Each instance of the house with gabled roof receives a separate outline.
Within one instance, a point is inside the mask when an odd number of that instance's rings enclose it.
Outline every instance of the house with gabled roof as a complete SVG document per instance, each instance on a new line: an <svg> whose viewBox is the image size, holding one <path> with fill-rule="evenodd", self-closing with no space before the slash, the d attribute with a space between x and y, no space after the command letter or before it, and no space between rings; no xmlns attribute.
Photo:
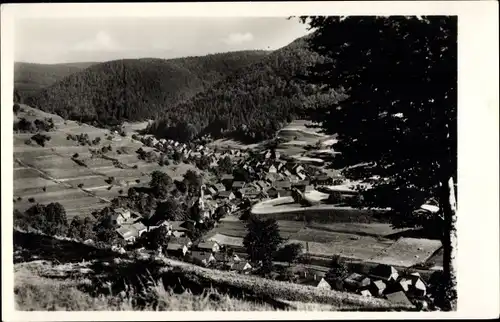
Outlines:
<svg viewBox="0 0 500 322"><path fill-rule="evenodd" d="M290 189L291 187L292 186L290 181L288 180L278 180L280 181L275 181L273 184L273 186L279 190L281 190Z"/></svg>
<svg viewBox="0 0 500 322"><path fill-rule="evenodd" d="M279 163L278 161L276 165L275 165L278 171L283 171L287 170L286 165L286 161L280 161Z"/></svg>
<svg viewBox="0 0 500 322"><path fill-rule="evenodd" d="M218 184L213 185L213 188L217 191L215 192L220 193L221 191L225 191L226 189L224 185L225 184L220 183L216 183Z"/></svg>
<svg viewBox="0 0 500 322"><path fill-rule="evenodd" d="M194 250L190 252L190 254L192 259L195 264L200 264L206 266L214 262L216 262L216 260L212 253L210 252Z"/></svg>
<svg viewBox="0 0 500 322"><path fill-rule="evenodd" d="M292 169L292 171L296 174L300 173L305 171L304 167L300 164L295 164Z"/></svg>
<svg viewBox="0 0 500 322"><path fill-rule="evenodd" d="M408 292L412 284L411 280L404 277L400 277L397 282L397 286L401 291Z"/></svg>
<svg viewBox="0 0 500 322"><path fill-rule="evenodd" d="M345 280L344 278L344 287L345 287L353 291L358 291L358 290L367 288L370 286L371 282L370 278L367 277L360 274L355 273L351 273Z"/></svg>
<svg viewBox="0 0 500 322"><path fill-rule="evenodd" d="M231 174L225 174L221 177L221 181L232 181L234 180L234 176Z"/></svg>
<svg viewBox="0 0 500 322"><path fill-rule="evenodd" d="M406 307L410 307L413 306L413 305L408 298L404 292L400 291L392 293L390 293L385 296L389 302L393 303L394 304L402 305Z"/></svg>
<svg viewBox="0 0 500 322"><path fill-rule="evenodd" d="M233 192L231 191L221 191L214 197L217 199L224 199L231 200L235 199L235 196Z"/></svg>
<svg viewBox="0 0 500 322"><path fill-rule="evenodd" d="M276 187L272 187L266 191L266 193L269 197L273 199L275 198L279 198L280 196L278 189L274 188Z"/></svg>
<svg viewBox="0 0 500 322"><path fill-rule="evenodd" d="M200 242L197 246L197 249L205 251L212 252L216 253L220 251L221 247L221 245L215 241L211 240L207 241Z"/></svg>
<svg viewBox="0 0 500 322"><path fill-rule="evenodd" d="M273 165L271 165L267 167L266 170L267 173L276 173L278 172L277 168Z"/></svg>
<svg viewBox="0 0 500 322"><path fill-rule="evenodd" d="M231 265L230 269L234 271L236 271L240 273L247 274L251 271L252 267L247 261L238 261L240 262L235 262Z"/></svg>
<svg viewBox="0 0 500 322"><path fill-rule="evenodd" d="M279 189L278 188L278 193L280 197L285 197L292 196L292 192L291 190Z"/></svg>
<svg viewBox="0 0 500 322"><path fill-rule="evenodd" d="M397 270L392 266L383 264L379 264L370 271L370 276L374 277L373 278L382 280L386 282L396 282L398 278L399 275Z"/></svg>
<svg viewBox="0 0 500 322"><path fill-rule="evenodd" d="M301 180L305 180L307 179L307 175L305 173L301 172L296 174L298 178L299 177Z"/></svg>
<svg viewBox="0 0 500 322"><path fill-rule="evenodd" d="M409 289L413 295L420 296L425 296L427 292L427 286L425 282L423 280L418 272L414 272L410 274L409 279L411 282Z"/></svg>
<svg viewBox="0 0 500 322"><path fill-rule="evenodd" d="M312 286L317 288L327 290L331 290L332 288L330 284L322 277L320 278L315 276L314 278L309 278L301 282L302 285Z"/></svg>
<svg viewBox="0 0 500 322"><path fill-rule="evenodd" d="M128 226L122 226L116 229L117 234L124 240L129 243L134 243L137 237L137 231L134 230L134 229L127 225Z"/></svg>
<svg viewBox="0 0 500 322"><path fill-rule="evenodd" d="M211 186L206 186L204 190L205 195L209 196L213 196L217 194L217 191Z"/></svg>
<svg viewBox="0 0 500 322"><path fill-rule="evenodd" d="M332 178L326 174L322 174L315 176L314 180L317 184L324 185L332 185L333 183L333 178Z"/></svg>
<svg viewBox="0 0 500 322"><path fill-rule="evenodd" d="M369 288L373 296L381 296L387 287L383 280L373 280Z"/></svg>
<svg viewBox="0 0 500 322"><path fill-rule="evenodd" d="M259 194L259 190L255 188L251 187L247 187L239 190L239 195L240 193L241 198L245 198L255 199Z"/></svg>
<svg viewBox="0 0 500 322"><path fill-rule="evenodd" d="M169 252L175 254L177 253L182 255L185 256L192 244L191 240L189 238L185 237L171 237L167 246L167 252Z"/></svg>
<svg viewBox="0 0 500 322"><path fill-rule="evenodd" d="M234 190L238 190L244 188L246 184L244 181L234 181L232 185L232 189Z"/></svg>
<svg viewBox="0 0 500 322"><path fill-rule="evenodd" d="M116 218L117 224L121 225L122 224L130 220L131 216L131 213L129 209L125 209L125 208L120 207L113 210L118 215Z"/></svg>
<svg viewBox="0 0 500 322"><path fill-rule="evenodd" d="M256 184L261 190L265 190L269 187L267 183L265 181L261 180L260 180L256 182Z"/></svg>

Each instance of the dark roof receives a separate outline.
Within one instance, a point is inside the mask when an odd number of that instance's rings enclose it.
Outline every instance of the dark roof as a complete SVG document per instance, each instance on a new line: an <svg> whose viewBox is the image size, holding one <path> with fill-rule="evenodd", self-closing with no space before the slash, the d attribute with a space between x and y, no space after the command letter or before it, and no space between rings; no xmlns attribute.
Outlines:
<svg viewBox="0 0 500 322"><path fill-rule="evenodd" d="M234 196L233 192L229 191L222 191L218 193L218 196L223 197L229 197L232 193Z"/></svg>
<svg viewBox="0 0 500 322"><path fill-rule="evenodd" d="M198 251L194 250L190 252L192 257L201 261L205 260L204 259L208 260L210 258L211 254L211 252L203 251Z"/></svg>
<svg viewBox="0 0 500 322"><path fill-rule="evenodd" d="M279 180L281 181L276 181L274 182L274 186L279 189L280 188L290 188L291 186L291 182L287 180Z"/></svg>
<svg viewBox="0 0 500 322"><path fill-rule="evenodd" d="M235 262L232 266L231 268L235 270L239 270L237 271L243 270L244 266L249 262L245 261L238 261L240 262Z"/></svg>
<svg viewBox="0 0 500 322"><path fill-rule="evenodd" d="M383 290L386 288L386 284L381 280L375 280L377 281L372 281L373 285L375 285L378 289Z"/></svg>
<svg viewBox="0 0 500 322"><path fill-rule="evenodd" d="M325 174L321 174L316 176L315 175L315 179L318 181L323 181L332 180L334 179Z"/></svg>
<svg viewBox="0 0 500 322"><path fill-rule="evenodd" d="M232 186L233 188L237 188L240 187L240 188L245 186L245 182L241 181L234 181Z"/></svg>
<svg viewBox="0 0 500 322"><path fill-rule="evenodd" d="M308 180L302 180L294 183L292 183L292 186L306 186L310 184L310 181Z"/></svg>
<svg viewBox="0 0 500 322"><path fill-rule="evenodd" d="M226 190L225 186L221 183L218 183L214 185L214 187L217 191L221 192L219 191L224 191Z"/></svg>
<svg viewBox="0 0 500 322"><path fill-rule="evenodd" d="M376 276L381 278L384 279L388 279L393 273L398 271L393 267L389 265L381 264L375 267L370 271L370 275Z"/></svg>
<svg viewBox="0 0 500 322"><path fill-rule="evenodd" d="M192 241L187 237L171 237L169 241L169 244L188 245L187 244Z"/></svg>
<svg viewBox="0 0 500 322"><path fill-rule="evenodd" d="M186 222L184 221L177 220L175 221L170 221L169 224L172 225L172 230L184 231L188 230L184 227L182 227L182 224Z"/></svg>
<svg viewBox="0 0 500 322"><path fill-rule="evenodd" d="M397 292L388 294L386 294L387 300L395 304L400 304L406 306L412 306L412 304L407 297L404 292L400 291Z"/></svg>
<svg viewBox="0 0 500 322"><path fill-rule="evenodd" d="M179 226L180 227L185 228L189 230L190 229L196 225L196 222L192 220L185 220L187 221L183 221Z"/></svg>
<svg viewBox="0 0 500 322"><path fill-rule="evenodd" d="M211 248L215 245L213 244L218 244L217 242L213 241L208 241L204 242L200 242L197 246L197 248L204 249L213 249Z"/></svg>

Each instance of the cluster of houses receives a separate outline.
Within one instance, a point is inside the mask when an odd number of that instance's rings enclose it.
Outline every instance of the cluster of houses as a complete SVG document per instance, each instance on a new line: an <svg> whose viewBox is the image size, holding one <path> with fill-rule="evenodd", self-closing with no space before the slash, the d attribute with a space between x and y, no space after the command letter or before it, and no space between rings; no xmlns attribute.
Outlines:
<svg viewBox="0 0 500 322"><path fill-rule="evenodd" d="M316 287L326 289L341 289L368 297L381 297L393 302L405 305L412 305L409 299L424 300L427 293L427 285L418 272L410 273L406 275L400 275L396 269L389 265L380 264L372 269L369 274L365 275L356 273L352 273L342 280L335 282L331 285L322 277L315 276L304 283Z"/></svg>
<svg viewBox="0 0 500 322"><path fill-rule="evenodd" d="M151 135L147 135L145 136L137 136L137 139L141 141L145 145L149 147L154 148L161 152L168 153L179 153L187 160L194 160L199 159L202 157L207 157L210 163L210 166L217 166L219 160L227 156L228 156L234 161L240 161L249 156L248 153L237 149L232 149L222 152L217 152L214 150L203 144L183 143L170 139L158 139Z"/></svg>
<svg viewBox="0 0 500 322"><path fill-rule="evenodd" d="M334 183L334 179L323 173L312 173L306 170L302 164L279 159L280 157L279 152L269 151L261 152L260 158L242 159L233 166L246 173L246 178L252 178L246 181L238 180L231 174L226 174L222 176L217 184L207 185L205 192L207 197L218 200L222 199L247 198L251 200L259 200L269 198L276 198L286 196L290 196L292 192L292 188L296 188L303 192L314 190L316 185L329 185Z"/></svg>
<svg viewBox="0 0 500 322"><path fill-rule="evenodd" d="M253 269L252 265L245 259L243 255L238 256L236 253L230 253L229 249L241 251L242 245L234 247L216 241L214 237L207 240L203 240L194 245L190 239L184 235L185 236L176 236L172 235L169 241L166 251L169 255L178 257L201 266L208 266L235 271L245 274L249 274Z"/></svg>

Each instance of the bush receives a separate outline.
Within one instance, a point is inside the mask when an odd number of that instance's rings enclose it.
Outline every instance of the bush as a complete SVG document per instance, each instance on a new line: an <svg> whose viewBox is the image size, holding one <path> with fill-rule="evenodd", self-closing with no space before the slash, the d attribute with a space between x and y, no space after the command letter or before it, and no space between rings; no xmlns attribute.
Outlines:
<svg viewBox="0 0 500 322"><path fill-rule="evenodd" d="M30 227L41 230L43 232L52 236L55 235L60 235L64 236L66 233L68 224L64 207L58 203L51 203L45 206L38 204L32 206L23 213L19 212L20 211L14 213L14 222L16 226L27 228Z"/></svg>
<svg viewBox="0 0 500 322"><path fill-rule="evenodd" d="M13 106L13 110L14 114L18 114L16 113L20 112L21 108L19 104L14 104Z"/></svg>
<svg viewBox="0 0 500 322"><path fill-rule="evenodd" d="M72 157L75 158L79 158L79 154L77 153L75 153L75 155L74 153Z"/></svg>
<svg viewBox="0 0 500 322"><path fill-rule="evenodd" d="M31 139L27 139L23 142L27 145L31 145L32 143Z"/></svg>
<svg viewBox="0 0 500 322"><path fill-rule="evenodd" d="M31 140L35 141L37 144L43 147L45 147L45 143L46 141L50 141L50 137L46 135L38 133L38 134L35 135L31 137Z"/></svg>
<svg viewBox="0 0 500 322"><path fill-rule="evenodd" d="M35 202L35 198L31 197L27 200L31 203L34 203Z"/></svg>
<svg viewBox="0 0 500 322"><path fill-rule="evenodd" d="M84 184L83 183L79 183L81 184L78 184L78 188L83 188Z"/></svg>
<svg viewBox="0 0 500 322"><path fill-rule="evenodd" d="M325 280L330 283L333 283L340 279L341 280L348 272L348 268L345 262L338 255L334 255L332 259L330 264L330 268L325 277Z"/></svg>
<svg viewBox="0 0 500 322"><path fill-rule="evenodd" d="M136 179L135 182L139 184L140 183L140 179Z"/></svg>

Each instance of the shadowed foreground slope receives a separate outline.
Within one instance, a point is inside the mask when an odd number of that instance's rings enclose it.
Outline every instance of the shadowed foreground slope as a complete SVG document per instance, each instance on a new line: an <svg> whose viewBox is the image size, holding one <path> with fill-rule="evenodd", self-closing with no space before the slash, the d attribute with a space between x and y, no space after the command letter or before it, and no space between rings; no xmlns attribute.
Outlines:
<svg viewBox="0 0 500 322"><path fill-rule="evenodd" d="M76 242L46 236L15 231L15 254L17 258L15 266L15 293L18 309L25 310L153 310L293 310L383 310L381 311L408 309L399 307L385 300L365 298L358 295L334 291L324 291L311 287L282 282L200 267L170 259L138 259L128 253L121 258L106 251L91 247L77 251L84 256L90 254L100 259L89 259L85 261L70 261L71 245L75 246Z"/></svg>

